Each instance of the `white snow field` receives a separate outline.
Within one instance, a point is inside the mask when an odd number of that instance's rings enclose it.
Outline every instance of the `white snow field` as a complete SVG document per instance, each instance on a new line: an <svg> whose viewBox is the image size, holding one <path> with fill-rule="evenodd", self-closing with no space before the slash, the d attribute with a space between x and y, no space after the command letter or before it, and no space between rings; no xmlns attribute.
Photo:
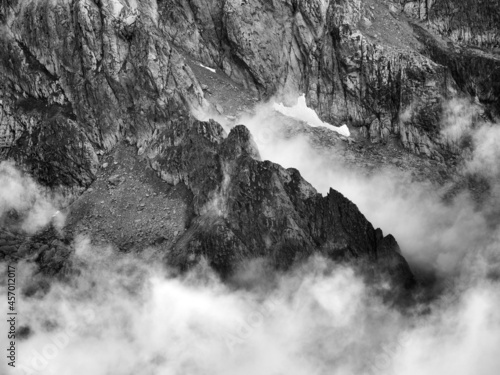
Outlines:
<svg viewBox="0 0 500 375"><path fill-rule="evenodd" d="M314 127L325 127L338 133L349 138L350 132L348 128L345 124L340 127L337 127L321 120L313 109L309 108L306 103L305 94L298 97L297 104L291 107L287 107L281 103L274 103L273 108L277 111L281 113L286 116L294 118L298 120L306 122L309 126Z"/></svg>

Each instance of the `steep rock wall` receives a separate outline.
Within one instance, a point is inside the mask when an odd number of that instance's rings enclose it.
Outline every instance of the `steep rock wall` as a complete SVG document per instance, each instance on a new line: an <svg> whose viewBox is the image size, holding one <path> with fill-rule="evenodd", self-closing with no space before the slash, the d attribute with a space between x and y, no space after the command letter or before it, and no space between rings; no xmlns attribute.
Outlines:
<svg viewBox="0 0 500 375"><path fill-rule="evenodd" d="M9 8L8 19L2 26L1 90L2 94L0 144L1 153L14 158L23 153L26 166L46 182L56 186L59 181L50 181L50 174L43 170L47 163L59 164L68 176L73 165L65 165L64 159L79 158L77 162L86 171L83 175L91 176L97 160L96 154L109 150L119 141L125 138L141 147L153 138L153 134L165 125L171 106L203 105L203 93L192 73L178 53L170 46L156 26L156 2L141 2L136 10L125 6L118 10L114 1L95 2L88 0L70 2L30 1L12 2ZM51 146L55 147L53 159L42 161L36 154L37 147L45 147L40 140L49 138L58 126L66 128L59 141ZM65 181L65 185L82 187L89 184L89 178L76 177ZM26 148L26 139L38 138L35 147ZM65 143L75 146L66 148Z"/></svg>
<svg viewBox="0 0 500 375"><path fill-rule="evenodd" d="M449 69L453 77L463 91L486 106L493 116L499 116L500 110L500 1L496 0L481 1L469 0L421 0L417 1L401 0L393 0L400 5L403 11L411 17L423 21L423 24L415 25L416 31L424 42L425 47L421 52L435 61Z"/></svg>
<svg viewBox="0 0 500 375"><path fill-rule="evenodd" d="M494 117L500 108L499 59L490 54L469 50L458 50L421 26L412 23L401 12L432 22L457 14L454 24L478 30L478 19L488 12L487 20L496 18L495 4L478 4L467 20L459 15L459 2L358 1L354 0L264 1L202 0L145 1L133 6L124 1L2 1L1 73L0 148L2 155L24 160L31 170L46 175L41 180L53 185L61 183L48 177L49 164L58 163L65 169L63 160L70 155L59 143L50 146L56 150L50 158L40 156L41 145L26 151L25 145L33 143L35 138L45 139L62 123L68 123L66 137L74 137L72 153L77 155L82 177L70 177L69 167L64 170L64 184L79 187L88 185L96 165L97 155L108 150L124 137L143 150L163 128L170 115L169 108L205 106L204 93L183 56L189 56L207 65L220 68L230 77L263 98L275 95L286 101L300 92L305 92L308 104L324 119L338 125L345 122L360 129L371 142L384 142L395 135L409 151L443 161L450 147L440 135L440 120L443 102L455 95L471 96L486 105ZM44 130L32 136L35 128Z"/></svg>

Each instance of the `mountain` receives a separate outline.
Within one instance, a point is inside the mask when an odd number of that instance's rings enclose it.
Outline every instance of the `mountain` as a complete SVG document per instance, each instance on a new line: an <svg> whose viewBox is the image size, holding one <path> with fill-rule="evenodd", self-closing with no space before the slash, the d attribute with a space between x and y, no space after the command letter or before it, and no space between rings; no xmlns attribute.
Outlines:
<svg viewBox="0 0 500 375"><path fill-rule="evenodd" d="M441 131L445 103L455 96L478 104L480 118L492 121L500 112L499 2L454 1L265 0L100 0L48 1L2 0L0 11L0 158L12 160L51 192L65 196L69 214L63 234L50 229L32 236L15 229L20 217L4 217L0 253L6 259L31 257L45 273L56 274L71 268L72 238L82 232L125 251L140 251L148 246L165 262L184 270L204 258L223 277L229 276L243 260L264 259L283 270L314 253L359 265L368 276L387 277L405 290L414 286L414 277L394 237L374 228L354 204L333 188L323 197L295 170L262 160L250 130L237 122L242 115L254 112L256 103L272 99L291 106L299 93L305 93L306 104L324 121L339 127L345 123L351 134L349 138L324 129L312 128L295 119L280 119L289 135L304 134L318 147L330 151L342 148L349 157L346 163L402 166L415 172L416 178L444 182L456 177L455 168L464 154L461 146L444 137ZM228 131L217 121L219 117L230 123Z"/></svg>

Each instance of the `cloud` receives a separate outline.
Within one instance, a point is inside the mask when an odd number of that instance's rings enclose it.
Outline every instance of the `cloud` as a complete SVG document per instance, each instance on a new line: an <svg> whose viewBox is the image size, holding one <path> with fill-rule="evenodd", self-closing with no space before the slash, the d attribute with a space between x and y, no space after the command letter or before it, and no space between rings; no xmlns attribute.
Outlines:
<svg viewBox="0 0 500 375"><path fill-rule="evenodd" d="M440 298L426 305L427 313L404 313L385 305L350 268L336 265L323 258L315 257L291 272L274 276L243 289L220 282L206 265L183 276L175 276L167 270L144 263L130 255L116 254L111 249L90 247L89 241L83 240L76 244L78 254L75 259L80 268L70 284L53 283L50 292L43 299L23 297L20 310L33 331L30 337L18 342L18 371L9 373L52 375L107 374L256 374L415 374L419 373L462 374L496 374L500 361L496 353L500 338L500 290L495 282L462 280ZM21 264L16 272L28 275L31 271ZM23 290L24 277L18 288Z"/></svg>
<svg viewBox="0 0 500 375"><path fill-rule="evenodd" d="M500 175L500 167L499 163L500 157L500 126L497 124L484 124L472 133L473 148L474 147L472 157L466 164L467 171L475 173L479 173L487 177L498 178Z"/></svg>
<svg viewBox="0 0 500 375"><path fill-rule="evenodd" d="M31 177L21 172L10 162L2 161L0 164L0 222L7 219L7 214L15 212L17 218L15 220L20 229L30 234L34 233L52 221L59 228L63 226L64 220L64 215L56 208L61 206L62 199L56 196L52 196L48 191L44 191Z"/></svg>
<svg viewBox="0 0 500 375"><path fill-rule="evenodd" d="M443 106L443 111L441 135L449 142L454 143L458 142L473 129L474 125L480 113L481 108L468 100L461 98L454 98L445 102Z"/></svg>

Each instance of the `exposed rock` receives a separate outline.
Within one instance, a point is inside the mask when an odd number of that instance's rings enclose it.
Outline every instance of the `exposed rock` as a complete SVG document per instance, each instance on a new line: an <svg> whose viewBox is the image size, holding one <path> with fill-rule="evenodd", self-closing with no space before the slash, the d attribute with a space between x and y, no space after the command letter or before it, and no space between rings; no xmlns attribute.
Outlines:
<svg viewBox="0 0 500 375"><path fill-rule="evenodd" d="M88 186L95 174L98 161L96 154L102 149L109 150L119 141L125 137L143 147L153 136L155 130L164 127L167 118L176 105L188 103L195 107L203 104L203 91L177 51L172 48L157 27L152 1L140 2L137 9L127 10L123 14L133 14L134 22L127 16L116 17L111 0L97 3L87 0L65 3L13 1L2 10L5 17L10 19L8 26L4 23L0 41L0 73L1 77L0 90L2 94L0 144L3 156L12 157L25 165L48 186ZM57 173L53 168L62 169L64 173Z"/></svg>
<svg viewBox="0 0 500 375"><path fill-rule="evenodd" d="M405 12L412 17L427 21L431 27L439 33L449 38L455 43L468 46L475 46L492 50L500 46L500 13L499 9L500 3L498 0L480 2L473 0L427 0L423 1L405 0L395 0L395 2L401 3Z"/></svg>
<svg viewBox="0 0 500 375"><path fill-rule="evenodd" d="M249 131L243 126L236 126L224 140L218 123L191 122L179 124L160 136L166 141L152 146L156 151L153 165L167 179L175 183L183 182L192 190L195 216L189 227L176 243L168 257L171 262L185 267L202 256L206 257L211 265L222 274L228 274L238 262L257 257L265 257L278 267L287 268L295 262L317 252L338 260L357 260L375 263L380 262L378 272L395 276L396 284L410 286L413 281L408 265L398 253L395 241L383 245L381 231L377 232L352 203L335 190L330 190L328 197L323 197L293 169L285 169L268 161L261 162ZM379 245L388 252L379 260L378 250ZM393 245L393 257L389 254Z"/></svg>
<svg viewBox="0 0 500 375"><path fill-rule="evenodd" d="M498 5L478 5L474 2L465 2L474 8L475 16L471 19L466 18L465 3L458 1L395 1L392 5L382 1L279 1L270 6L263 0L248 2L233 1L205 3L196 1L176 0L165 9L165 5L160 5L162 28L173 37L172 42L191 56L218 66L234 79L253 89L268 95L305 92L310 106L316 109L322 118L334 123L346 120L355 125L369 127L371 122L365 123L366 119L375 116L384 123L375 129L367 129L371 139L387 139L392 133L400 137L404 146L415 153L442 160L449 147L439 136L442 99L461 90L474 97L480 91L479 100L498 109L500 94L487 78L486 72L496 72L495 60L490 56L481 56L490 69L475 69L470 57L457 64L464 67L457 70L455 57L447 61L428 50L435 43L441 43L438 34L427 41L401 13L400 9L420 19L431 18L437 26L439 18L452 20L459 30L475 30L483 15L490 13L485 31L477 38L490 40L494 44L498 44ZM447 23L442 21L443 27L433 27L445 32ZM464 15L457 19L450 13ZM471 82L469 75L479 77Z"/></svg>
<svg viewBox="0 0 500 375"><path fill-rule="evenodd" d="M109 177L108 182L111 185L116 186L120 184L122 182L123 178L119 175L111 175L113 176Z"/></svg>
<svg viewBox="0 0 500 375"><path fill-rule="evenodd" d="M498 110L499 90L490 74L499 74L498 60L487 54L471 51L453 53L439 37L411 24L398 10L399 4L409 16L429 20L438 34L457 36L451 40L462 45L496 46L498 7L494 4L477 5L473 2L445 1L395 1L389 5L381 1L279 1L270 6L267 0L211 2L178 0L165 2L144 1L132 7L123 3L121 14L114 14L110 0L97 4L88 0L80 0L73 3L27 2L13 1L2 7L5 31L1 38L1 107L0 146L2 155L21 161L48 186L87 187L95 174L99 154L124 138L136 144L142 153L179 106L202 107L206 105L203 88L183 54L187 54L209 66L216 66L249 89L264 95L306 93L308 105L316 109L322 118L332 123L347 121L354 126L366 127L364 134L375 142L397 135L406 149L441 161L449 149L439 135L442 99L461 90ZM473 18L451 17L467 6L471 4ZM52 176L56 165L65 172L55 180ZM226 113L220 103L217 112ZM58 150L49 157L48 149ZM488 21L483 24L477 21L485 17Z"/></svg>

